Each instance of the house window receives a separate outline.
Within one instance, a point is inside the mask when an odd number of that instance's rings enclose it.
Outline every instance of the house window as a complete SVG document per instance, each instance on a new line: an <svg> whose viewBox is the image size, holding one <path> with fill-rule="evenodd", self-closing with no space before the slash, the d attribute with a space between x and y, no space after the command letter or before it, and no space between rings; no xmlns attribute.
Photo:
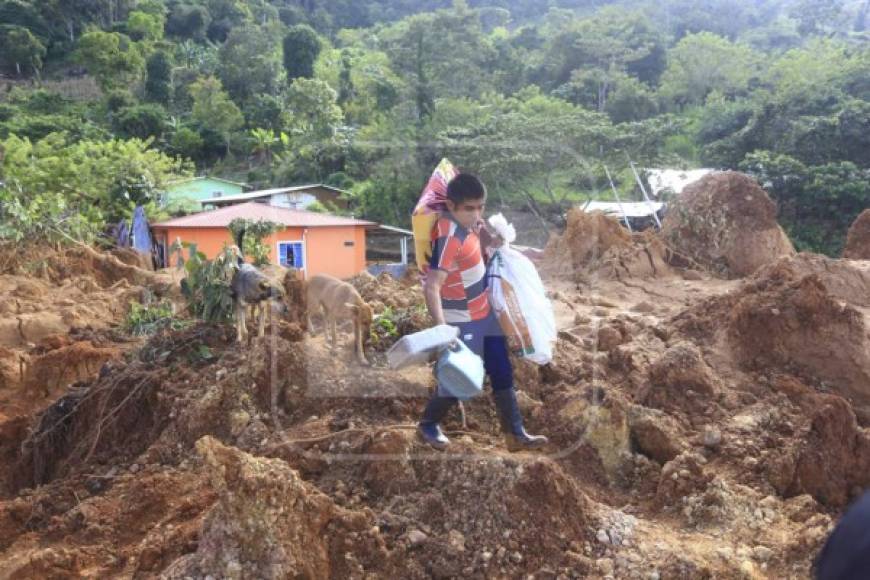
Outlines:
<svg viewBox="0 0 870 580"><path fill-rule="evenodd" d="M279 258L279 264L286 267L292 267L298 269L305 269L303 247L302 242L278 242Z"/></svg>
<svg viewBox="0 0 870 580"><path fill-rule="evenodd" d="M355 242L353 241L345 241L344 244L345 247L353 247L355 244Z"/></svg>

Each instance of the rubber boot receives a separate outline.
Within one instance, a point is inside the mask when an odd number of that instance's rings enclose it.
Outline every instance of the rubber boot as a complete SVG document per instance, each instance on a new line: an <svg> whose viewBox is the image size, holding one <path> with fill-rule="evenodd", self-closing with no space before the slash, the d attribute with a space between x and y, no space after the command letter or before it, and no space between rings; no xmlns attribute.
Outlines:
<svg viewBox="0 0 870 580"><path fill-rule="evenodd" d="M505 441L508 451L513 452L528 449L540 448L547 443L548 439L544 436L530 435L525 431L522 418L516 396L515 388L495 390L492 392L494 401L500 417L502 429L505 436Z"/></svg>
<svg viewBox="0 0 870 580"><path fill-rule="evenodd" d="M420 437L424 442L437 449L442 450L448 446L449 440L442 431L439 424L450 410L458 401L455 397L440 397L436 395L430 399L425 409L417 430Z"/></svg>

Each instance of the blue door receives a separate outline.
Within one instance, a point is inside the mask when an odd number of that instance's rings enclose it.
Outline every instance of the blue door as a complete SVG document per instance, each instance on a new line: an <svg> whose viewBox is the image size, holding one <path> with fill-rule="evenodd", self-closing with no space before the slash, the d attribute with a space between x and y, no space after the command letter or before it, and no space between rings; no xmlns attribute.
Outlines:
<svg viewBox="0 0 870 580"><path fill-rule="evenodd" d="M279 242L278 246L279 250L279 264L286 267L292 267L298 269L304 269L304 261L303 246L302 242Z"/></svg>

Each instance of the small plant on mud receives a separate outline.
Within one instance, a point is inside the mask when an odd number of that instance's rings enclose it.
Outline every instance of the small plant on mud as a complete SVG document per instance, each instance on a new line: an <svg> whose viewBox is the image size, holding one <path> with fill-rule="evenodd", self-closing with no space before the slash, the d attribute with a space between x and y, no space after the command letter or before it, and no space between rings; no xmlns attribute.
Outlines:
<svg viewBox="0 0 870 580"><path fill-rule="evenodd" d="M162 300L156 303L147 305L136 302L131 302L129 311L124 323L125 329L134 336L148 336L167 329L175 331L183 329L189 326L190 322L176 318L172 302Z"/></svg>
<svg viewBox="0 0 870 580"><path fill-rule="evenodd" d="M425 329L429 323L428 313L424 305L416 305L406 308L395 309L388 306L378 316L373 323L370 334L370 341L375 350L386 350L400 338L405 335Z"/></svg>
<svg viewBox="0 0 870 580"><path fill-rule="evenodd" d="M191 246L190 256L184 265L187 275L181 282L181 290L187 301L190 314L207 322L225 322L232 318L233 302L230 285L238 267L236 253L227 245L213 260L207 260L203 253L196 251L196 246Z"/></svg>
<svg viewBox="0 0 870 580"><path fill-rule="evenodd" d="M392 342L399 334L395 321L396 312L390 307L386 307L382 313L376 319L370 330L370 338L373 345L377 346L381 345L384 341Z"/></svg>
<svg viewBox="0 0 870 580"><path fill-rule="evenodd" d="M250 256L255 266L261 267L269 264L269 258L270 248L262 242L263 238L277 231L282 226L274 222L263 220L250 220L242 218L236 218L229 223L228 227L236 244L245 256Z"/></svg>

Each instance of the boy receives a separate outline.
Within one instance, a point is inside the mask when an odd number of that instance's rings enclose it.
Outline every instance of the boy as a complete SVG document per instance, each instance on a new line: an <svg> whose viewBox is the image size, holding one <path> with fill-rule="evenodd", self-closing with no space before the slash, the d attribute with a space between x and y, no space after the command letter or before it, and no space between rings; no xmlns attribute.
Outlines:
<svg viewBox="0 0 870 580"><path fill-rule="evenodd" d="M469 348L483 359L486 372L491 380L493 398L499 414L507 446L510 451L540 447L548 442L546 437L530 435L524 429L513 383L513 373L506 340L488 300L482 246L478 234L483 226L482 216L486 199L486 191L482 182L474 175L463 173L453 178L448 185L446 206L448 210L441 215L432 230L432 254L429 271L424 282L424 293L428 310L436 325L444 323L459 327L459 337ZM438 425L457 401L454 397L439 397L437 391L426 406L418 428L418 433L425 442L438 449L445 449L449 442Z"/></svg>

